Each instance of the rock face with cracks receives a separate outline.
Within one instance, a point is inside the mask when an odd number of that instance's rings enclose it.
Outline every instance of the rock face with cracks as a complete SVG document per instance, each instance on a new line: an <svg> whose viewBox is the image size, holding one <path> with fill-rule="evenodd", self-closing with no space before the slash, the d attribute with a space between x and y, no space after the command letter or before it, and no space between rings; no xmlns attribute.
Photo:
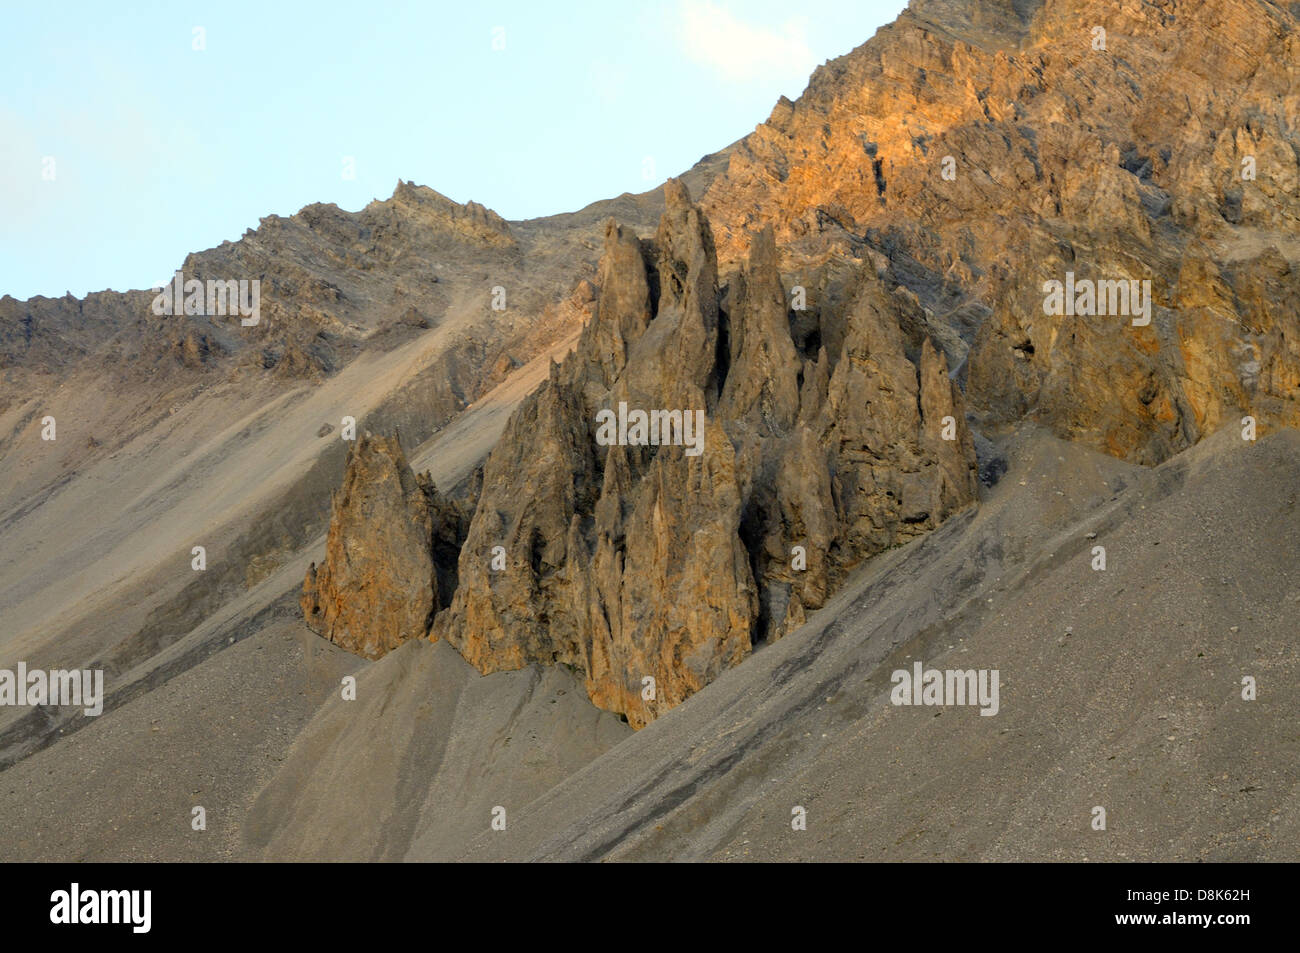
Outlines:
<svg viewBox="0 0 1300 953"><path fill-rule="evenodd" d="M823 600L842 572L859 560L936 525L975 498L975 455L957 390L920 317L872 276L855 291L851 313L804 316L841 345L837 353L801 353L791 334L791 316L771 230L759 234L742 269L720 284L709 222L680 183L668 182L666 211L652 240L643 240L611 221L607 227L597 310L575 350L513 417L485 466L482 491L460 557L458 590L433 627L483 673L536 663L563 663L581 672L592 701L642 727L745 658L759 641L777 637ZM608 446L596 439L600 413L620 409L668 412L703 424L697 432L669 431L658 445L635 438Z"/></svg>
<svg viewBox="0 0 1300 953"><path fill-rule="evenodd" d="M1155 464L1249 414L1266 430L1300 423L1300 335L1295 320L1300 224L1300 93L1294 6L1250 0L1118 4L1089 0L920 0L860 48L818 69L798 103L783 99L756 131L729 150L728 166L694 203L679 182L665 185L665 211L653 236L608 224L593 313L574 352L517 411L485 466L452 597L432 627L484 673L538 662L567 664L583 675L592 700L642 726L822 605L856 563L938 525L976 498L975 427L992 433L1030 421L1134 463ZM696 446L598 443L597 414L624 409L702 415ZM1046 313L1046 288L1065 279L1141 286L1144 302L1117 313Z"/></svg>
<svg viewBox="0 0 1300 953"><path fill-rule="evenodd" d="M701 197L725 261L741 261L756 227L769 225L812 299L828 291L813 280L820 264L836 258L892 272L931 315L952 369L960 368L971 409L989 432L1032 418L1059 434L1136 463L1156 464L1248 414L1264 429L1300 425L1300 352L1295 303L1300 287L1300 6L1266 0L980 0L914 0L897 20L854 51L818 67L799 101L781 100L767 119L731 151L728 168ZM1149 282L1151 323L1133 327L1127 314L1044 314L1044 282L1065 280L1067 272L1090 281Z"/></svg>
<svg viewBox="0 0 1300 953"><path fill-rule="evenodd" d="M436 612L454 588L454 562L458 547L461 515L456 504L441 497L427 475L416 476L407 462L397 437L376 437L366 433L349 449L343 487L332 496L332 515L324 562L318 567L313 562L304 581L301 604L307 624L318 634L355 653L375 660L408 639L424 637Z"/></svg>

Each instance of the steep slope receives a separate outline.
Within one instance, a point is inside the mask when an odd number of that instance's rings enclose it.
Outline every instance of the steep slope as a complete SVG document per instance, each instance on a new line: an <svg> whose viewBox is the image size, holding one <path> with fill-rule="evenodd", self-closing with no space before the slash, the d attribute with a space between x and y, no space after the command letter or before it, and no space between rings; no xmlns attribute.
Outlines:
<svg viewBox="0 0 1300 953"><path fill-rule="evenodd" d="M316 546L330 523L329 492L346 454L345 417L379 433L399 432L416 453L449 428L474 456L445 488L469 478L514 404L536 385L535 359L564 353L589 314L603 208L617 207L632 220L652 223L665 204L658 191L596 204L580 213L509 224L479 205L458 205L427 188L400 182L393 196L353 214L318 204L288 218L270 216L241 239L188 257L181 267L186 280L259 280L260 321L245 327L239 315L154 314L155 292L104 292L81 299L0 299L0 603L0 665L105 668L111 705L149 688L229 643L225 635L294 588L308 566L303 547ZM3 708L0 712L0 764L6 764L86 723L68 710ZM707 184L719 159L708 156L690 176ZM194 546L204 546L206 569L193 570ZM55 440L45 440L47 417L56 422ZM447 459L464 462L460 446Z"/></svg>
<svg viewBox="0 0 1300 953"><path fill-rule="evenodd" d="M808 622L544 792L507 783L502 732L448 755L441 721L411 718L405 705L440 706L449 693L422 686L441 663L420 643L408 644L370 671L384 686L363 712L335 699L303 733L281 776L259 803L248 833L265 858L363 856L372 840L330 853L325 832L376 821L360 805L379 805L383 823L428 832L389 843L383 856L413 860L1267 860L1292 858L1297 835L1292 816L1300 780L1295 763L1297 648L1291 618L1300 599L1296 545L1300 436L1290 430L1251 444L1225 434L1149 471L1033 431L1006 447L1011 470L976 509L862 567ZM925 668L999 671L996 715L982 716L978 707L893 706L894 671ZM428 786L412 785L401 821L390 814L395 782L385 773L391 756L354 740L397 733ZM557 756L550 736L534 749L539 762ZM1257 679L1258 699L1243 699L1242 677ZM491 829L492 807L506 808L506 829ZM1105 832L1090 826L1097 806L1108 812ZM795 807L806 810L807 830L790 827ZM1097 544L1107 548L1106 569L1094 569ZM418 657L430 676L409 675ZM439 809L433 790L458 806ZM509 675L480 679L484 691ZM478 779L447 788L451 776Z"/></svg>
<svg viewBox="0 0 1300 953"><path fill-rule="evenodd" d="M711 859L1270 859L1295 853L1293 569L1300 390L1296 6L1262 0L918 0L891 28L816 73L805 95L665 189L515 224L408 183L357 214L315 205L185 261L186 278L261 280L262 320L153 313L147 291L0 304L0 667L103 667L110 699L99 721L49 707L0 709L0 827L7 857ZM890 675L914 662L1003 672L1000 713L891 706ZM183 823L202 792L219 817L213 842L194 842ZM1111 285L1052 314L1049 287L1075 280ZM308 624L375 662L363 663L314 637L294 649L300 590ZM655 445L624 410L683 424ZM321 685L294 679L322 651ZM358 673L358 701L339 697L339 678ZM1107 835L1088 828L1095 805L1111 813ZM1259 675L1260 700L1241 699L1242 676ZM793 807L808 809L808 831L790 829ZM1096 544L1111 554L1106 571L1088 565ZM487 827L494 807L508 809L507 830ZM1247 414L1265 437L1241 440ZM361 445L339 439L353 419Z"/></svg>
<svg viewBox="0 0 1300 953"><path fill-rule="evenodd" d="M1288 430L1252 445L1225 435L1152 470L1139 469L1045 436L1024 439L1011 452L1011 471L979 509L871 563L802 628L713 683L513 816L507 832L484 832L459 860L1291 860L1297 840L1297 649L1293 618L1300 599L1297 488L1300 483L1300 435ZM997 714L983 717L979 708L891 705L892 673L918 662L937 669L997 669L1001 675ZM1107 569L1093 570L1091 546L1107 547ZM1244 676L1258 680L1258 699L1242 699ZM792 830L793 808L806 809L807 830ZM1091 828L1096 806L1107 809L1106 831Z"/></svg>
<svg viewBox="0 0 1300 953"><path fill-rule="evenodd" d="M742 141L700 202L716 230L721 258L738 262L748 246L747 232L771 223L788 259L785 270L815 298L828 292L820 275L827 259L845 258L889 269L948 332L943 338L951 367L962 366L970 404L984 430L1032 417L1060 434L1136 462L1156 463L1248 413L1269 427L1300 424L1300 359L1294 303L1300 284L1300 54L1295 5L1261 0L1206 0L1116 3L1105 0L915 0L897 20L855 51L818 68L800 100L779 102L768 120ZM1149 324L1134 327L1127 308L1045 316L1045 281L1066 282L1068 273L1083 281L1148 282Z"/></svg>
<svg viewBox="0 0 1300 953"><path fill-rule="evenodd" d="M1165 158L1155 179L1145 140L1130 141L1145 66L1172 83L1215 56L1247 92L1212 115L1223 120L1270 106L1259 123L1294 145L1294 71L1260 74L1226 47L1172 40L1173 9L1122 9L1091 34L1080 32L1096 11L1088 3L919 5L855 52L819 70L799 103L781 103L768 123L731 150L726 173L712 180L701 209L673 182L655 239L647 243L610 222L597 282L597 310L574 354L519 411L489 461L461 557L456 595L432 627L484 673L558 661L581 670L593 701L641 727L801 621L858 562L936 526L975 498L976 442L947 358L961 360L978 427L994 431L1028 418L1139 464L1159 462L1227 422L1247 433L1300 422L1300 385L1291 264L1275 242L1235 273L1246 284L1230 293L1210 255L1180 278L1177 312L1161 303L1173 251L1239 237L1233 215L1213 217L1191 197L1212 131L1196 125L1183 138L1191 157ZM923 250L980 248L952 278L968 295L989 295L970 350L969 326L934 310L933 260ZM1290 252L1287 233L1296 213L1286 145L1256 222ZM1291 13L1265 4L1249 36L1284 51L1293 43ZM699 418L691 450L660 446L659 420ZM926 157L950 135L965 146L966 180ZM1015 182L991 170L1013 129L1025 141ZM1087 101L1104 160L1093 157L1068 121ZM716 215L737 268L722 274L706 209ZM986 232L989 222L1010 228L1016 255ZM1074 242L1089 253L1076 298ZM1229 321L1238 331L1206 333L1206 316ZM991 112L985 79L1010 105ZM617 441L602 430L617 408ZM1242 10L1234 0L1198 16ZM1151 131L1174 134L1164 115ZM751 236L747 224L774 222Z"/></svg>
<svg viewBox="0 0 1300 953"><path fill-rule="evenodd" d="M317 637L302 626L293 599L287 598L264 614L223 649L119 700L104 715L4 769L0 795L0 862L208 862L248 858L242 829L258 792L280 769L294 740L328 698L337 696L341 677L359 672L365 661ZM206 829L193 829L194 807L204 807Z"/></svg>

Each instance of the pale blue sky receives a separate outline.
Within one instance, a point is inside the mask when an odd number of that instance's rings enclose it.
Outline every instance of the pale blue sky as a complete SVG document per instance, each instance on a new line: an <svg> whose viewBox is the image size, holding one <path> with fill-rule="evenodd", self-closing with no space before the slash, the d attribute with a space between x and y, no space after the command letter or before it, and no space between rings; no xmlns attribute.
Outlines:
<svg viewBox="0 0 1300 953"><path fill-rule="evenodd" d="M625 191L642 191L752 130L782 93L796 99L813 67L862 43L906 6L904 0L628 0L567 3L213 2L117 2L7 3L0 41L0 291L19 297L146 287L170 275L187 253L236 239L268 213L287 215L317 200L353 210L391 193L399 177L428 185L458 201L477 200L512 220L567 211ZM354 158L355 179L343 178L344 157ZM654 181L646 181L646 157L653 158Z"/></svg>

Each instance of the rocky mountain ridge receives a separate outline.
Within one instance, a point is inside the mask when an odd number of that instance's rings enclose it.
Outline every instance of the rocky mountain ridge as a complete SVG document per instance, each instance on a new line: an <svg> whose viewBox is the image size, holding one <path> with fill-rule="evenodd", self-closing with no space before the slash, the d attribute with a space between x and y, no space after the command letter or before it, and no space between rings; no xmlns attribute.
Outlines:
<svg viewBox="0 0 1300 953"><path fill-rule="evenodd" d="M0 303L0 456L10 480L0 491L0 600L9 653L105 666L125 696L192 663L188 639L214 652L273 606L300 603L309 627L370 659L426 635L449 642L480 671L567 665L596 704L642 728L826 604L853 568L968 511L1001 470L999 441L1031 423L1132 464L1157 464L1252 416L1261 435L1300 424L1298 53L1295 5L1260 1L920 0L865 45L819 69L798 101L781 100L755 132L664 187L545 219L517 223L408 182L356 214L316 204L182 262L187 278L253 277L265 282L263 321L249 329L233 318L152 315L149 291ZM1044 314L1046 284L1067 279L1150 282L1151 324L1134 325L1129 314ZM704 413L701 448L600 444L597 414L620 408ZM498 389L503 438L468 445L450 480L417 476ZM42 714L13 734L0 723L0 754L16 759L66 728ZM213 541L208 576L188 574L193 541ZM71 512L84 522L79 549L52 543ZM339 441L340 418L357 408L358 444ZM539 375L537 362L575 338L571 356ZM40 444L40 420L59 416L60 442ZM494 288L506 290L506 310L492 309Z"/></svg>
<svg viewBox="0 0 1300 953"><path fill-rule="evenodd" d="M792 339L771 230L759 235L743 268L720 290L710 226L684 186L672 179L666 187L667 206L654 239L643 240L612 221L607 225L596 311L573 352L517 411L484 467L482 486L459 558L458 588L432 628L484 673L540 662L569 664L584 675L592 701L642 726L745 658L759 640L774 640L800 622L857 562L938 525L975 499L976 459L959 392L912 301L889 292L875 274L864 274L848 308L813 312L803 354ZM599 446L596 421L615 407L698 415L703 427L694 456L681 439ZM368 536L404 518L398 493L389 506L374 517L337 508L328 567L354 564L332 541ZM415 614L428 611L428 585L410 584ZM346 486L365 481L363 454L352 457ZM311 603L319 578L314 567L304 585L304 605ZM821 342L840 342L834 359Z"/></svg>
<svg viewBox="0 0 1300 953"><path fill-rule="evenodd" d="M739 259L751 230L770 223L787 255L786 271L808 273L830 257L885 264L941 327L950 365L960 367L969 402L986 430L1033 417L1060 435L1137 462L1156 463L1248 413L1269 427L1296 426L1298 353L1291 302L1300 283L1300 54L1295 5L1254 0L1096 2L1092 0L918 0L860 48L819 68L798 102L780 101L769 118L733 149L728 166L701 197L725 260ZM1046 318L1043 285L1070 272L1091 280L1149 281L1155 307L1151 324L1137 329L1109 314Z"/></svg>
<svg viewBox="0 0 1300 953"><path fill-rule="evenodd" d="M611 220L595 285L595 311L574 352L519 409L490 457L460 558L458 590L431 628L483 672L562 662L582 675L593 702L641 727L804 619L857 563L932 528L977 499L977 441L1029 420L1133 463L1156 464L1226 425L1268 430L1300 423L1300 333L1295 313L1300 215L1294 13L1276 4L1231 0L1203 4L918 2L859 49L819 69L799 102L780 101L768 121L735 146L697 204L672 180L657 233L644 240ZM617 408L702 410L706 422L700 457L674 447L598 446L596 418ZM1245 33L1225 43L1199 26L1236 19ZM1051 283L1070 288L1070 306L1049 314ZM1206 85L1205 76L1231 77L1232 96ZM1091 296L1074 301L1075 274ZM998 470L986 449L985 476ZM1247 58L1246 47L1277 55Z"/></svg>

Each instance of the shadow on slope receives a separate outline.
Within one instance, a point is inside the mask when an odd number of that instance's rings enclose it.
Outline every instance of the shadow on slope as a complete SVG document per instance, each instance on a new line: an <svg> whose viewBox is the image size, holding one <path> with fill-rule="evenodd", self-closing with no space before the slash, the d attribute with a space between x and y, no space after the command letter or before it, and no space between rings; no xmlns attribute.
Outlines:
<svg viewBox="0 0 1300 953"><path fill-rule="evenodd" d="M285 765L258 798L245 828L248 842L269 860L403 860L411 853L423 859L450 859L479 831L489 830L495 807L505 807L508 828L510 815L632 732L614 716L590 706L580 682L563 667L535 667L482 677L448 644L416 640L403 645L364 670L357 680L357 701L336 697L321 710L299 739Z"/></svg>
<svg viewBox="0 0 1300 953"><path fill-rule="evenodd" d="M1295 841L1297 709L1294 614L1298 606L1300 434L1286 430L1246 446L1228 431L1149 471L1046 437L1027 438L1011 449L1012 469L979 510L867 565L806 626L746 662L514 815L508 832L478 836L462 859L1043 860L1250 860L1291 858ZM937 669L997 669L1001 672L1000 712L983 718L975 707L897 707L890 704L891 673L918 660ZM1241 681L1247 674L1259 680L1259 700L1243 701ZM1090 568L1095 544L1107 547L1106 571ZM1090 829L1096 806L1107 809L1108 831ZM791 830L795 806L807 809L808 830Z"/></svg>

